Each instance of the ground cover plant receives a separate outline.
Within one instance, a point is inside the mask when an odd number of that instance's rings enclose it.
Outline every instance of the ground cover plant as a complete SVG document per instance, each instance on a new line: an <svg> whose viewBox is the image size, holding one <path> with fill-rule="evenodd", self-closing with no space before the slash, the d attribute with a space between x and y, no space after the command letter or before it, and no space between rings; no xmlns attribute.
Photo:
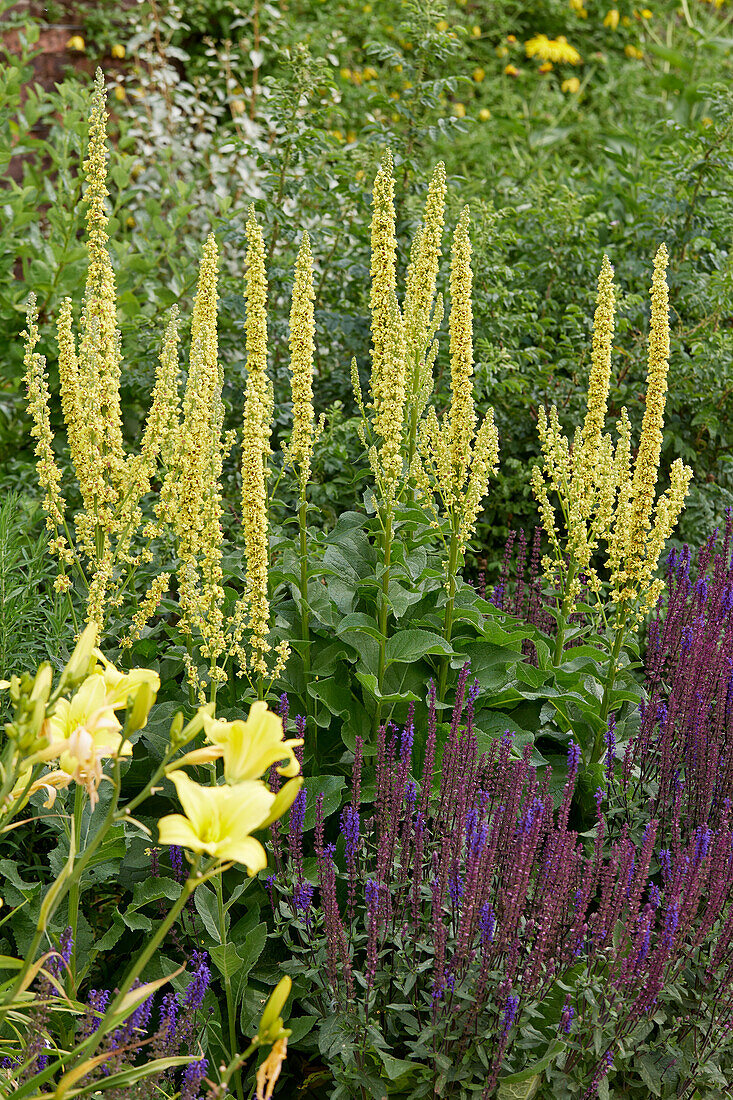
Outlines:
<svg viewBox="0 0 733 1100"><path fill-rule="evenodd" d="M118 67L111 81L98 72L91 94L71 80L48 97L25 89L36 28L27 29L5 87L5 133L25 111L21 184L5 188L14 231L3 247L18 281L0 293L9 334L5 481L15 487L0 516L2 694L0 1088L21 1096L312 1096L721 1097L731 1081L731 739L733 719L733 520L724 505L729 361L729 93L696 81L706 60L728 65L724 5L599 10L593 4L473 5L452 8L348 5L348 29L314 3L292 4L289 17L265 4L142 5L128 16L95 12L77 55L105 46ZM457 179L473 113L498 168L495 180ZM627 131L598 139L634 79L638 85ZM511 193L530 163L537 178ZM26 410L17 416L21 368Z"/></svg>

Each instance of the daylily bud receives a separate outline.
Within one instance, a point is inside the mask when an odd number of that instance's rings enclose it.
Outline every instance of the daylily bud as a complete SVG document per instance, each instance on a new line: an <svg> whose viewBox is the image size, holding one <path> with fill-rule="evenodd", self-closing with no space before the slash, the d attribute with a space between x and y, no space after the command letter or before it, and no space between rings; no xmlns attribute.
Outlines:
<svg viewBox="0 0 733 1100"><path fill-rule="evenodd" d="M170 726L169 738L172 746L177 745L181 738L181 734L184 726L184 718L183 713L180 711L175 714Z"/></svg>
<svg viewBox="0 0 733 1100"><path fill-rule="evenodd" d="M45 703L48 699L52 685L53 675L52 667L49 662L44 662L38 669L31 694L31 699L36 700L41 700Z"/></svg>
<svg viewBox="0 0 733 1100"><path fill-rule="evenodd" d="M303 782L303 778L299 776L288 781L277 793L274 801L272 805L270 814L260 827L265 828L281 818L290 808L295 800Z"/></svg>
<svg viewBox="0 0 733 1100"><path fill-rule="evenodd" d="M148 681L143 681L138 689L132 708L128 712L128 721L132 731L141 729L145 726L148 715L155 699L156 692Z"/></svg>
<svg viewBox="0 0 733 1100"><path fill-rule="evenodd" d="M181 732L179 743L186 743L203 730L206 718L213 716L215 704L209 703L200 707L195 715L186 725Z"/></svg>
<svg viewBox="0 0 733 1100"><path fill-rule="evenodd" d="M75 686L83 680L93 669L96 663L96 658L94 651L97 641L98 625L94 622L90 622L81 635L69 660L62 674L60 686L61 690Z"/></svg>
<svg viewBox="0 0 733 1100"><path fill-rule="evenodd" d="M282 1022L281 1014L292 988L292 979L286 975L280 981L273 991L263 1011L258 1028L258 1037L261 1043L275 1042L278 1036L270 1038L269 1033L274 1023L278 1025L278 1031L282 1031Z"/></svg>

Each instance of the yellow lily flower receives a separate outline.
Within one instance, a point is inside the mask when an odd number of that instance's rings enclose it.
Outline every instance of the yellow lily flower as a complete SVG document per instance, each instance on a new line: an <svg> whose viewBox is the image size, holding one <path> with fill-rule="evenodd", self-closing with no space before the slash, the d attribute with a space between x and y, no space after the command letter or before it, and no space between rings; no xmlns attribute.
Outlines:
<svg viewBox="0 0 733 1100"><path fill-rule="evenodd" d="M51 759L58 756L60 769L87 789L92 807L96 804L98 787L103 777L101 760L105 757L132 755L132 746L120 736L121 724L114 713L114 704L108 702L106 685L103 675L93 674L86 679L70 701L62 698L56 704L55 713L45 722L51 745L35 758Z"/></svg>
<svg viewBox="0 0 733 1100"><path fill-rule="evenodd" d="M236 784L261 777L276 761L287 760L287 765L276 768L279 774L291 778L299 773L300 766L293 750L304 743L300 738L283 740L282 720L271 712L264 701L253 702L247 721L238 720L226 722L208 717L203 718L207 737L213 745L219 747L224 758L224 770L227 783Z"/></svg>
<svg viewBox="0 0 733 1100"><path fill-rule="evenodd" d="M165 816L158 823L160 844L182 846L196 853L205 853L223 861L231 860L244 865L251 877L268 865L264 847L250 835L268 819L276 796L261 782L250 779L235 786L202 787L181 771L173 771L169 777L175 785L178 796L186 816L175 814Z"/></svg>
<svg viewBox="0 0 733 1100"><path fill-rule="evenodd" d="M130 698L135 698L141 685L145 683L149 685L152 691L151 705L160 686L160 679L158 674L152 670L141 668L132 669L129 673L121 673L99 650L95 650L95 654L100 663L94 673L103 676L106 690L106 703L113 706L115 710L127 707Z"/></svg>

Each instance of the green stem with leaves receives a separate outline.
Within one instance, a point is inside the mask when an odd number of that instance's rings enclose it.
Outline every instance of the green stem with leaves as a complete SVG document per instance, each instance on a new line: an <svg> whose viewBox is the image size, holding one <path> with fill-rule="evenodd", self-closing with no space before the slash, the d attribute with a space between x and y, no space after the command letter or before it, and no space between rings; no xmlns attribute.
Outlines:
<svg viewBox="0 0 733 1100"><path fill-rule="evenodd" d="M386 650L389 609L389 586L393 532L393 501L389 500L385 506L383 514L383 534L382 539L383 561L383 569L379 608L378 624L380 633L377 684L377 690L380 697L382 693L383 679L386 666ZM377 698L374 720L374 732L378 731L381 719L381 699Z"/></svg>
<svg viewBox="0 0 733 1100"><path fill-rule="evenodd" d="M605 734L611 702L612 693L618 668L618 663L626 631L626 619L627 613L625 609L619 612L616 623L614 640L605 681L599 716L603 726L596 736L591 757L590 764L595 763L600 759L603 752L605 740Z"/></svg>
<svg viewBox="0 0 733 1100"><path fill-rule="evenodd" d="M443 634L446 643L450 644L451 640L455 606L456 585L458 562L460 548L459 544L458 529L459 518L455 515L451 516L451 535L447 565L448 598L445 607ZM439 700L444 701L450 658L446 656L441 659L439 678L438 695Z"/></svg>
<svg viewBox="0 0 733 1100"><path fill-rule="evenodd" d="M79 904L81 889L81 875L72 878L69 888L68 901L68 924L71 928L72 945L69 963L72 987L76 988L77 935L78 923ZM84 789L80 784L76 784L74 799L74 831L77 847L81 848L81 825L84 806Z"/></svg>
<svg viewBox="0 0 733 1100"><path fill-rule="evenodd" d="M229 1058L235 1058L237 1047L236 1020L236 1004L232 989L231 978L226 958L228 943L225 911L223 897L223 887L221 875L217 875L214 880L218 909L218 928L225 964L224 978L229 1038ZM239 1066L234 1072L234 1079L238 1100L244 1100L244 1096L241 1072Z"/></svg>
<svg viewBox="0 0 733 1100"><path fill-rule="evenodd" d="M301 492L298 513L299 536L300 572L300 589L301 637L304 684L304 703L306 720L310 717L311 706L308 688L311 677L310 642L309 625L310 619L308 599L308 564L307 541L307 502L305 492L305 486L301 484ZM314 758L317 758L317 724L313 723L311 731Z"/></svg>
<svg viewBox="0 0 733 1100"><path fill-rule="evenodd" d="M567 621L572 600L572 587L577 571L577 565L576 561L571 561L568 570L566 577L565 590L557 625L557 631L555 647L553 657L553 665L558 668L562 659Z"/></svg>

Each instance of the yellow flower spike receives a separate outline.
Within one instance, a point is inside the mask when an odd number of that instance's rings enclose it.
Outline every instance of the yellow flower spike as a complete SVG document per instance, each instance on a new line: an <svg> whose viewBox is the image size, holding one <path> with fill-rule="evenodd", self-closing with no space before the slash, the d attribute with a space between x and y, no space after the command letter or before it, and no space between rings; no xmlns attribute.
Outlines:
<svg viewBox="0 0 733 1100"><path fill-rule="evenodd" d="M470 459L470 445L474 434L476 418L472 393L473 357L471 291L472 287L471 250L469 235L469 208L465 206L455 230L452 244L450 284L451 304L449 322L450 338L451 386L452 395L449 418L451 455L457 489L460 493Z"/></svg>
<svg viewBox="0 0 733 1100"><path fill-rule="evenodd" d="M27 311L27 328L24 334L25 342L24 364L26 369L25 378L28 396L28 406L33 422L31 434L37 441L34 452L37 459L36 466L39 482L45 493L43 507L47 517L46 527L55 534L64 522L65 503L60 491L61 474L55 459L49 409L50 394L48 388L45 357L36 352L35 348L40 338L37 326L38 313L35 295L31 293Z"/></svg>
<svg viewBox="0 0 733 1100"><path fill-rule="evenodd" d="M414 373L416 362L424 355L431 333L430 316L434 301L444 222L444 211L446 192L445 164L440 161L434 169L426 199L422 226L414 241L415 255L408 267L403 311L404 317L407 361L410 374L410 397L415 398L424 381L419 371Z"/></svg>
<svg viewBox="0 0 733 1100"><path fill-rule="evenodd" d="M304 232L296 263L290 318L290 359L293 424L291 438L287 448L287 459L299 467L298 475L302 497L309 479L314 436L313 379L313 363L315 347L313 264L308 233Z"/></svg>
<svg viewBox="0 0 733 1100"><path fill-rule="evenodd" d="M613 280L614 272L607 255L604 255L598 279L597 298L593 329L590 377L588 391L587 410L583 428L583 444L587 452L594 455L600 443L601 435L605 426L611 373L611 356L614 328L615 297Z"/></svg>
<svg viewBox="0 0 733 1100"><path fill-rule="evenodd" d="M261 781L250 780L235 786L202 787L181 771L173 771L169 776L176 788L177 794L185 815L175 814L165 816L158 823L159 843L184 847L195 853L205 853L218 860L236 862L245 866L250 877L267 867L267 859L264 847L249 834L263 826L276 798Z"/></svg>
<svg viewBox="0 0 733 1100"><path fill-rule="evenodd" d="M633 503L628 548L629 556L635 558L638 569L643 555L645 537L650 525L663 438L662 432L666 399L670 349L669 334L669 295L666 280L668 257L666 246L662 243L655 257L651 291L651 312L648 354L647 387L644 415L632 486Z"/></svg>
<svg viewBox="0 0 733 1100"><path fill-rule="evenodd" d="M289 777L296 776L300 771L300 765L293 751L304 743L302 738L284 740L282 720L270 711L264 701L257 701L252 704L247 720L223 721L206 716L203 721L207 739L221 750L224 758L224 770L227 783L234 784L263 776L275 762L287 760L285 765L277 768L278 774Z"/></svg>

